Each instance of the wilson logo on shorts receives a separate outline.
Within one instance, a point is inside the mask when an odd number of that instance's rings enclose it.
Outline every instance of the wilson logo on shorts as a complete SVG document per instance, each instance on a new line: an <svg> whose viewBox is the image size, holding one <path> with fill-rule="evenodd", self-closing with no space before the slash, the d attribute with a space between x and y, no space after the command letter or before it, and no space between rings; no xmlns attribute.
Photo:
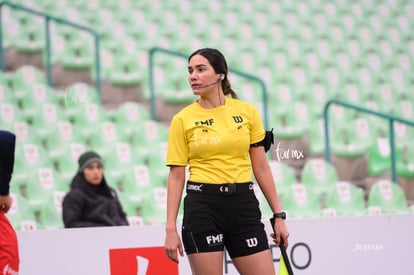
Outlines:
<svg viewBox="0 0 414 275"><path fill-rule="evenodd" d="M251 239L246 239L246 242L248 246L248 247L252 248L250 247L256 247L258 245L258 241L257 238L249 238Z"/></svg>
<svg viewBox="0 0 414 275"><path fill-rule="evenodd" d="M178 265L166 257L164 250L164 247L148 247L144 248L129 248L111 249L109 250L110 262L110 275L153 275L166 274L177 275L179 274Z"/></svg>

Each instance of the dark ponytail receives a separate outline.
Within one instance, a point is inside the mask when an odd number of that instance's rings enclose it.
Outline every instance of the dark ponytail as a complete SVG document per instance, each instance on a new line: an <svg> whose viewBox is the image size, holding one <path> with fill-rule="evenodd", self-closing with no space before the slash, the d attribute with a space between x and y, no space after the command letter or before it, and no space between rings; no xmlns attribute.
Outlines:
<svg viewBox="0 0 414 275"><path fill-rule="evenodd" d="M224 74L225 76L221 83L224 95L231 95L232 98L236 99L238 98L236 93L231 87L230 81L229 81L227 77L228 73L228 67L225 58L221 52L216 49L210 48L201 48L203 49L199 49L194 52L189 56L188 61L195 55L201 55L208 60L217 74Z"/></svg>
<svg viewBox="0 0 414 275"><path fill-rule="evenodd" d="M225 96L226 94L226 96L230 94L232 98L236 99L238 98L236 93L231 87L231 85L229 79L228 81L227 74L225 74L225 77L222 82L222 89Z"/></svg>

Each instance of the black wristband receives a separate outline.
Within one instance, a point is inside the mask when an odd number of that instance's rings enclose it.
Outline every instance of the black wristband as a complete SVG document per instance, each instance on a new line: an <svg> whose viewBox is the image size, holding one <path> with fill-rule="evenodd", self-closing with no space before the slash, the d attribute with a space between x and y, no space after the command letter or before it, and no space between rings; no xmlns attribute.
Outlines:
<svg viewBox="0 0 414 275"><path fill-rule="evenodd" d="M278 213L274 213L273 216L274 219L278 218L285 219L286 219L286 213L284 212L280 212Z"/></svg>

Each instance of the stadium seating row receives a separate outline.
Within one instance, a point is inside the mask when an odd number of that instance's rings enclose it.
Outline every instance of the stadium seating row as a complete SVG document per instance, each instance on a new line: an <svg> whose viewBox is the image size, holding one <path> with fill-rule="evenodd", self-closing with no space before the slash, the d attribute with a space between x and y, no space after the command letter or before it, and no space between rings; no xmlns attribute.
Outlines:
<svg viewBox="0 0 414 275"><path fill-rule="evenodd" d="M301 182L297 182L292 168L280 162L271 161L272 172L277 183L279 195L289 218L331 217L338 216L351 216L412 213L412 209L408 207L403 189L398 185L386 180L379 180L370 189L367 202L365 200L363 190L350 182L338 181L334 167L321 160L313 160L308 163L303 174ZM12 192L14 201L12 209L8 215L18 230L28 230L62 228L61 211L61 203L64 195L68 189L68 185L62 184L53 169L39 168L30 178L30 182L20 186L13 184ZM146 165L134 165L124 180L119 181L120 185L116 187L119 193L120 199L128 216L132 226L140 226L144 224L159 224L165 222L166 192L165 182L159 181L158 186L150 181L151 173ZM271 212L257 184L255 190L264 217L271 216Z"/></svg>
<svg viewBox="0 0 414 275"><path fill-rule="evenodd" d="M414 67L413 5L404 0L390 0L378 4L371 1L349 3L339 0L321 5L321 1L208 1L208 5L202 1L110 1L43 1L19 0L18 2L92 27L98 31L102 42L101 61L103 78L122 87L141 85L144 99L149 100L147 50L155 46L168 48L187 53L206 44L222 49L232 67L261 76L267 85L270 122L278 139L308 138L311 156L321 155L324 149L323 121L321 115L325 102L332 97L378 110L385 111L414 120L414 79L411 73ZM76 168L76 157L85 149L99 150L107 162L106 176L119 189L121 199L134 225L162 222L165 205L165 182L167 170L163 164L167 129L150 118L148 111L139 104L128 102L112 112L100 106L97 91L84 83L76 83L59 92L48 86L45 74L31 66L23 66L11 74L0 74L0 125L19 134L18 154L26 157L17 160L13 186L19 209L29 209L27 218L19 210L12 220L22 229L61 227L59 203ZM350 215L407 212L397 184L378 182L381 193L389 202L388 206L374 199L377 187L371 189L372 197L365 205L361 203L361 192L352 185L339 181L331 167L322 162L309 161L298 183L289 167L281 168L272 162L284 207L290 217ZM387 141L388 125L366 116L334 107L331 114L332 150L337 157L351 158L367 155L369 174L375 176L386 172L390 166L389 147ZM92 80L94 76L93 40L85 34L53 23L52 28L52 62L71 70L89 70ZM44 46L44 21L29 18L25 13L5 8L4 25L4 45L24 54L42 54ZM193 101L187 90L185 59L155 58L156 94L170 104ZM414 130L396 123L398 174L410 178L414 177L414 161L411 146ZM258 92L260 88L235 75L231 75L232 83L241 97L262 108L262 99ZM401 205L391 205L389 192L393 189L391 197L399 200ZM280 176L280 168L288 174ZM55 185L48 180L53 175Z"/></svg>
<svg viewBox="0 0 414 275"><path fill-rule="evenodd" d="M413 24L410 14L410 5L400 0L394 5L364 5L355 2L352 9L342 3L328 4L329 8L315 7L307 3L289 5L277 2L263 4L267 8L259 8L260 4L245 3L239 6L224 4L218 1L201 9L205 3L196 4L190 1L170 1L174 4L154 4L150 1L141 1L139 5L128 1L129 10L99 2L93 12L69 1L46 1L42 3L37 3L34 7L95 28L101 33L103 77L119 84L131 85L139 83L143 86L148 72L146 53L152 46L161 46L188 53L206 41L224 50L231 66L252 73L259 73L269 87L276 87L281 83L286 83L293 89L299 92L309 86L323 84L330 93L348 96L344 89L347 84L355 85L363 96L372 92L385 82L399 93L405 93L413 87L412 70L414 62L414 52L405 46L413 43L414 39L409 29ZM74 69L89 68L93 75L93 42L90 37L66 27L55 25L53 29L53 63ZM11 25L5 39L8 45L22 51L42 51L43 41L43 22L30 20L23 13L11 10L6 24ZM185 71L185 65L179 64L173 59L163 59L155 62L167 72L163 80L157 79L158 94L162 95L165 86L173 82L182 82L173 71ZM176 13L184 9L188 11L196 9L198 13ZM238 41L253 41L254 45ZM32 1L19 1L30 5Z"/></svg>

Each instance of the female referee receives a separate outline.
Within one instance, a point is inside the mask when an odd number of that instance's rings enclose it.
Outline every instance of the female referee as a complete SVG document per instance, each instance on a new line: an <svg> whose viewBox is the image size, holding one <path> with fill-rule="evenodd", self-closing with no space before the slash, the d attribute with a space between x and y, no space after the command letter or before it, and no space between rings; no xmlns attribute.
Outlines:
<svg viewBox="0 0 414 275"><path fill-rule="evenodd" d="M183 244L193 273L199 275L223 274L223 265L224 249L227 250L237 270L242 274L276 274L259 208L259 204L253 190L252 171L265 197L276 217L275 229L276 235L270 234L277 245L282 237L287 248L288 232L274 182L265 153L265 133L258 110L251 104L237 99L237 95L230 86L227 63L222 53L215 49L204 48L195 51L188 58L188 79L194 94L199 96L198 100L183 109L174 116L171 122L168 140L168 150L166 164L169 168L165 252L170 259L178 263L178 254L184 257ZM186 195L184 201L184 211L181 231L182 243L176 225L177 216L184 186L186 186ZM189 178L186 183L186 165L189 165Z"/></svg>

